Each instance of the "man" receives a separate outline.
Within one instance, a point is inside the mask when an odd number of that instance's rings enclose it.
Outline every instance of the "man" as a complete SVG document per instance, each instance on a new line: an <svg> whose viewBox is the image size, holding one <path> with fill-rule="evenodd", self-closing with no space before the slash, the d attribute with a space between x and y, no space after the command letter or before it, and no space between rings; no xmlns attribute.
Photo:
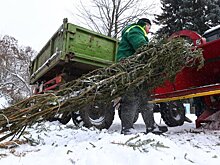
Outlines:
<svg viewBox="0 0 220 165"><path fill-rule="evenodd" d="M130 90L126 92L126 94L121 97L120 111L121 115L122 130L121 133L126 135L134 133L133 124L134 119L137 112L140 111L141 113L146 126L146 133L151 132L156 134L160 134L167 131L168 130L166 126L159 126L155 123L153 115L153 106L152 104L148 104L147 101L149 100L149 96L147 96L147 94L146 90L147 84L143 84L138 87L134 89L130 89ZM119 43L118 50L116 58L118 62L134 54L137 49L146 44L148 44L149 40L147 36L151 27L151 23L149 19L145 18L141 18L143 19L139 19L137 23L129 25L123 29L121 41Z"/></svg>

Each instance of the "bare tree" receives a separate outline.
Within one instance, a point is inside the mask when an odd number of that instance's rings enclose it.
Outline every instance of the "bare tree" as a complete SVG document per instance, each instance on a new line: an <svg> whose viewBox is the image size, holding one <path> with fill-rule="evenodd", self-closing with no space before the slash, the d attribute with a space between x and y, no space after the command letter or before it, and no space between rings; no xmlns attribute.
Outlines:
<svg viewBox="0 0 220 165"><path fill-rule="evenodd" d="M151 1L149 2L141 0L91 0L89 5L85 5L85 1L79 0L80 4L77 8L78 13L77 15L93 30L111 37L117 38L123 27L129 23L136 21L138 18L142 17L146 17L153 16L155 8L158 4L156 1Z"/></svg>
<svg viewBox="0 0 220 165"><path fill-rule="evenodd" d="M24 98L25 97L30 96L31 92L29 84L29 69L30 61L31 57L37 52L33 51L30 47L19 47L16 39L12 37L6 35L1 38L0 39L0 95L4 95L9 101L10 103L14 103Z"/></svg>

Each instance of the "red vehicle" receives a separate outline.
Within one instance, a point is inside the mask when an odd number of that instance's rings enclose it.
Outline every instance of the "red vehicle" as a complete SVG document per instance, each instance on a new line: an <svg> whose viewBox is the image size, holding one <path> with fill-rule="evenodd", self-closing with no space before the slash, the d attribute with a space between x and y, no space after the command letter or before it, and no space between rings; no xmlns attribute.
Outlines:
<svg viewBox="0 0 220 165"><path fill-rule="evenodd" d="M175 33L170 37L183 37L187 39L194 47L203 49L203 56L205 60L204 66L199 70L196 68L185 68L180 72L176 75L175 81L172 83L167 81L161 86L155 89L153 93L153 97L155 98L154 103L157 103L157 108L160 111L165 122L169 126L173 126L182 125L184 121L185 111L183 111L184 108L181 100L188 99L192 98L195 108L195 112L198 117L196 121L196 127L200 127L204 123L210 122L209 117L211 115L218 112L220 109L220 45L220 25L205 32L203 36L201 36L195 32L187 30L183 30Z"/></svg>

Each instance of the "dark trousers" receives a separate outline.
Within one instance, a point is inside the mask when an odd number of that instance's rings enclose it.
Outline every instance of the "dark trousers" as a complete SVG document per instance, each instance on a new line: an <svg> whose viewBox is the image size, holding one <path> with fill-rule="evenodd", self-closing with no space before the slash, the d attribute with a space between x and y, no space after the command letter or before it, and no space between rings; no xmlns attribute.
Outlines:
<svg viewBox="0 0 220 165"><path fill-rule="evenodd" d="M129 91L124 94L121 99L120 109L121 113L121 117L122 129L128 129L133 128L133 123L135 116L137 112L141 112L142 116L146 126L146 128L151 128L154 126L155 120L154 122L153 109L153 104L149 104L148 102L149 98L149 94L148 96L147 93L143 88L137 88Z"/></svg>

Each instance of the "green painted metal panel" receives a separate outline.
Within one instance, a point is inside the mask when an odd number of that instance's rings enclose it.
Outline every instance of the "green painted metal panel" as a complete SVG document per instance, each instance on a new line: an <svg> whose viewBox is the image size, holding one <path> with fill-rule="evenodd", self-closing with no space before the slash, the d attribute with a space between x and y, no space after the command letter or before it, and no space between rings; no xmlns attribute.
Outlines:
<svg viewBox="0 0 220 165"><path fill-rule="evenodd" d="M89 59L93 60L95 59L98 61L106 61L107 63L111 63L115 61L116 44L117 41L111 38L95 33L83 28L69 24L68 30L76 32L74 33L69 33L68 36L68 51L72 52L76 52L75 53L76 56L85 57L85 59Z"/></svg>
<svg viewBox="0 0 220 165"><path fill-rule="evenodd" d="M36 83L39 79L45 79L41 77L46 77L50 70L59 65L64 63L73 63L77 67L79 63L91 65L98 67L102 67L107 66L115 62L115 56L117 48L117 40L81 27L64 21L64 23L51 38L38 54L36 58L33 60L30 72L31 72L31 84ZM73 58L68 58L70 54Z"/></svg>

